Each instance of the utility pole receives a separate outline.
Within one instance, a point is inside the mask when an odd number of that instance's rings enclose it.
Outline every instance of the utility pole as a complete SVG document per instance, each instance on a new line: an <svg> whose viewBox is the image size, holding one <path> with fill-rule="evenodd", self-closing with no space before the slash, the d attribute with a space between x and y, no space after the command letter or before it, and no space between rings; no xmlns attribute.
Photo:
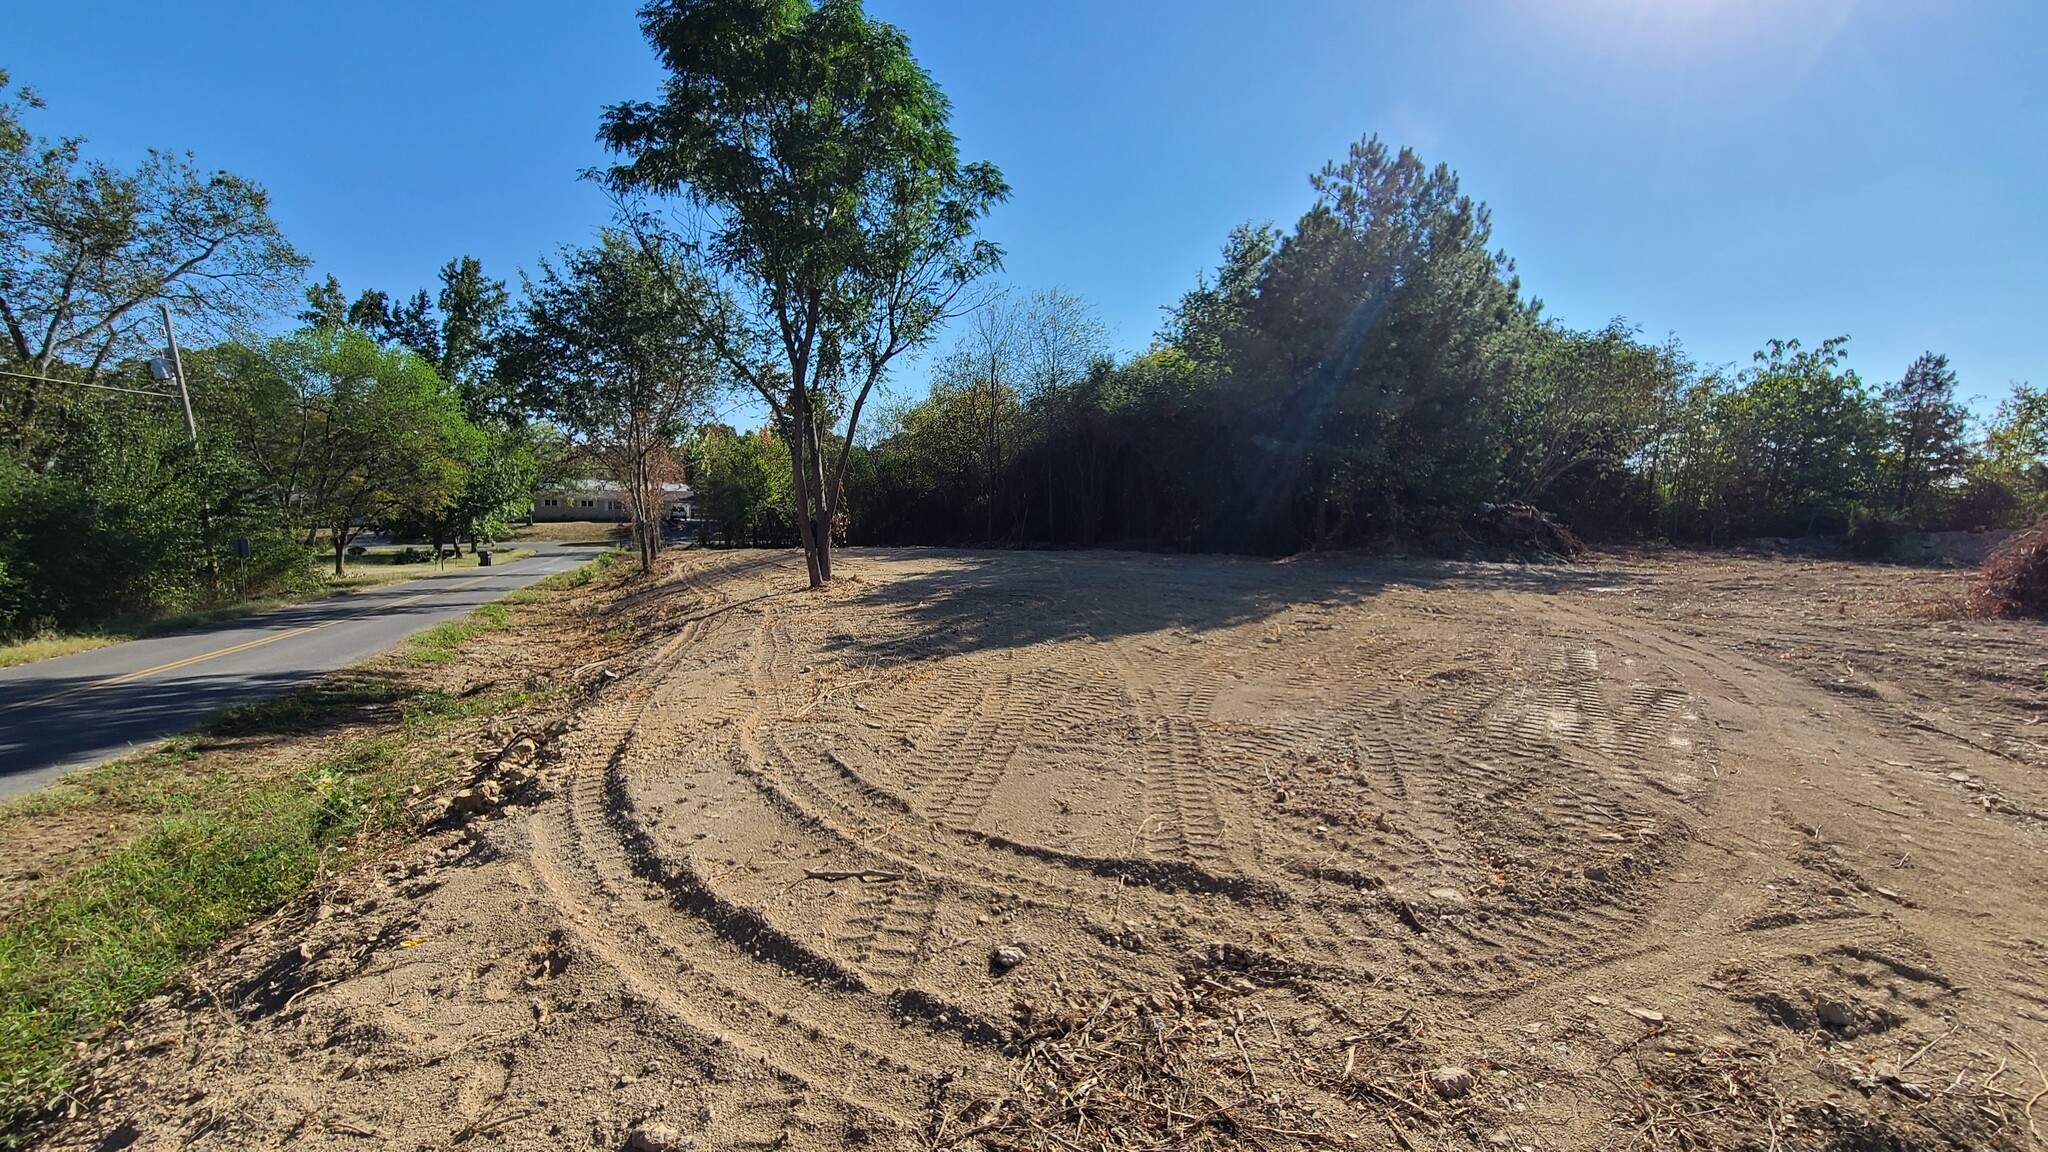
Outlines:
<svg viewBox="0 0 2048 1152"><path fill-rule="evenodd" d="M177 384L191 441L196 445L198 439L196 423L182 366L179 350L167 302L160 302L161 314L167 337L172 371Z"/></svg>

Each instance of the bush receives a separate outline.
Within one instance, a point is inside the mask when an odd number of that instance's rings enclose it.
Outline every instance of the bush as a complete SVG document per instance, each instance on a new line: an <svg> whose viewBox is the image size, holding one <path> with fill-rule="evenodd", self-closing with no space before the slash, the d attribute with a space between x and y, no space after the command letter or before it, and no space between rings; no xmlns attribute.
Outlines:
<svg viewBox="0 0 2048 1152"><path fill-rule="evenodd" d="M1986 559L1977 582L1972 588L1968 605L1973 614L1981 616L2048 618L2048 518L2044 518L2032 527L2009 538L1996 547Z"/></svg>
<svg viewBox="0 0 2048 1152"><path fill-rule="evenodd" d="M1903 521L1893 517L1861 517L1854 523L1845 537L1844 543L1851 555L1864 559L1876 559L1889 555L1906 535L1907 527Z"/></svg>

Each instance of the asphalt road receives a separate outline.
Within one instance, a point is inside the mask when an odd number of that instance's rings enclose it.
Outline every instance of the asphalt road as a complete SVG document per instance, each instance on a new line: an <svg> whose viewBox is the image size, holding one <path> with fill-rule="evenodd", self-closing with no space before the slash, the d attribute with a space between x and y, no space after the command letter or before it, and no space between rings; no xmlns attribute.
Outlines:
<svg viewBox="0 0 2048 1152"><path fill-rule="evenodd" d="M535 555L487 570L465 569L265 613L192 631L135 641L0 670L0 800L30 791L73 768L96 763L185 730L217 710L246 701L283 694L320 676L388 649L419 630L461 616L512 591L584 563L602 550L596 546L537 544Z"/></svg>

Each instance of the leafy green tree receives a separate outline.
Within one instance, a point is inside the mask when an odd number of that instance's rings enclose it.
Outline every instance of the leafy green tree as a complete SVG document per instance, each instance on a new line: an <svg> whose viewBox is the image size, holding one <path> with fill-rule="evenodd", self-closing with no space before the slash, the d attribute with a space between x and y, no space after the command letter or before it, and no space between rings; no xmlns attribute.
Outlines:
<svg viewBox="0 0 2048 1152"><path fill-rule="evenodd" d="M705 334L736 377L758 390L792 450L798 529L814 588L831 578L831 539L847 463L865 401L899 354L928 344L970 283L999 264L1000 251L975 235L978 220L1008 191L993 165L959 161L946 97L914 60L899 29L868 17L857 0L655 0L642 9L642 28L668 74L659 103L625 103L608 109L599 135L628 160L608 171L608 184L623 195L681 196L705 214L709 261L739 282L738 305ZM845 414L838 459L827 470L824 439Z"/></svg>
<svg viewBox="0 0 2048 1152"><path fill-rule="evenodd" d="M1654 464L1654 450L1693 367L1673 341L1657 347L1640 341L1637 330L1618 319L1595 331L1575 331L1553 323L1530 326L1521 342L1517 369L1503 406L1505 445L1503 493L1527 503L1565 497L1578 509L1617 523L1647 512L1651 477L1633 483L1632 471ZM1590 490L1599 494L1589 500L1579 495Z"/></svg>
<svg viewBox="0 0 2048 1152"><path fill-rule="evenodd" d="M1976 468L1983 483L2001 488L2011 496L2013 519L2025 522L2048 514L2048 389L2015 382L2008 397L2000 402L1986 429L1982 457Z"/></svg>
<svg viewBox="0 0 2048 1152"><path fill-rule="evenodd" d="M1312 179L1318 200L1266 262L1236 339L1229 342L1231 416L1256 429L1263 451L1237 483L1255 502L1241 513L1258 535L1260 549L1291 550L1306 534L1317 542L1395 532L1461 516L1494 493L1502 449L1495 419L1508 380L1510 337L1527 318L1509 260L1489 250L1490 218L1486 208L1462 194L1455 174L1369 136Z"/></svg>
<svg viewBox="0 0 2048 1152"><path fill-rule="evenodd" d="M1884 456L1891 508L1902 517L1925 524L1938 512L1934 499L1967 472L1970 461L1967 407L1956 399L1957 379L1945 356L1929 352L1917 357L1900 380L1885 387L1880 394L1886 425L1887 441Z"/></svg>
<svg viewBox="0 0 2048 1152"><path fill-rule="evenodd" d="M453 389L427 363L408 351L384 348L366 334L350 329L315 329L272 341L246 362L238 375L240 418L235 424L239 447L274 506L290 515L308 547L325 538L333 553L335 575L343 575L346 547L368 526L408 514L439 514L462 494L468 462L483 453L482 434L466 422Z"/></svg>
<svg viewBox="0 0 2048 1152"><path fill-rule="evenodd" d="M717 363L698 337L708 325L707 314L718 306L715 288L675 250L607 230L594 247L563 252L559 264L542 260L538 277L528 280L520 324L505 337L501 371L522 386L527 407L570 431L628 494L643 569L651 570L660 547L663 484L682 479L676 448L720 381Z"/></svg>
<svg viewBox="0 0 2048 1152"><path fill-rule="evenodd" d="M510 298L504 281L485 277L479 259L466 255L451 261L440 270L441 287L437 300L440 315L438 368L443 378L455 384L462 393L465 408L474 422L490 417L514 424L523 415L507 390L496 380L495 357L499 340L510 318Z"/></svg>
<svg viewBox="0 0 2048 1152"><path fill-rule="evenodd" d="M1797 340L1772 340L1753 357L1753 366L1706 399L1697 417L1711 429L1714 450L1698 454L1692 464L1709 472L1699 486L1706 494L1712 537L1759 534L1796 536L1843 531L1876 494L1885 433L1883 413L1854 372L1845 367L1847 338L1836 336L1815 349L1803 349Z"/></svg>
<svg viewBox="0 0 2048 1152"><path fill-rule="evenodd" d="M702 515L717 524L727 543L758 545L786 542L792 535L790 488L792 474L787 447L766 428L753 433L737 433L722 424L704 428L693 447L695 489Z"/></svg>
<svg viewBox="0 0 2048 1152"><path fill-rule="evenodd" d="M180 321L189 342L230 333L266 314L286 299L308 263L284 239L269 215L269 197L261 186L227 172L203 172L187 154L153 151L132 170L84 157L80 138L32 138L20 122L20 110L40 104L24 94L0 110L0 348L26 379L0 377L0 405L11 449L35 469L48 471L61 449L63 412L80 399L81 391L50 379L93 384L119 369L123 359L159 348L162 337L155 306L164 303Z"/></svg>
<svg viewBox="0 0 2048 1152"><path fill-rule="evenodd" d="M314 328L337 328L349 323L350 308L337 277L331 274L321 281L307 287L304 294L308 306L296 315L302 325Z"/></svg>

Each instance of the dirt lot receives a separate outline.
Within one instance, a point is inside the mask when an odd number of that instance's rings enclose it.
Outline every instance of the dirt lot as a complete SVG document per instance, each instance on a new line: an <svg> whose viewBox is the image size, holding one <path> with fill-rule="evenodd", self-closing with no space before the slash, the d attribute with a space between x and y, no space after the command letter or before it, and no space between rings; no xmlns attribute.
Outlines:
<svg viewBox="0 0 2048 1152"><path fill-rule="evenodd" d="M1351 558L1290 563L1123 555L852 552L829 593L802 593L800 560L783 553L690 553L616 611L639 641L542 752L549 792L431 837L396 865L362 870L253 931L143 1013L101 1069L102 1099L49 1140L59 1147L442 1147L1147 1148L2030 1148L2048 1125L2048 725L2048 636L2038 626L1953 620L1957 575L1830 563L1655 557L1534 568Z"/></svg>

